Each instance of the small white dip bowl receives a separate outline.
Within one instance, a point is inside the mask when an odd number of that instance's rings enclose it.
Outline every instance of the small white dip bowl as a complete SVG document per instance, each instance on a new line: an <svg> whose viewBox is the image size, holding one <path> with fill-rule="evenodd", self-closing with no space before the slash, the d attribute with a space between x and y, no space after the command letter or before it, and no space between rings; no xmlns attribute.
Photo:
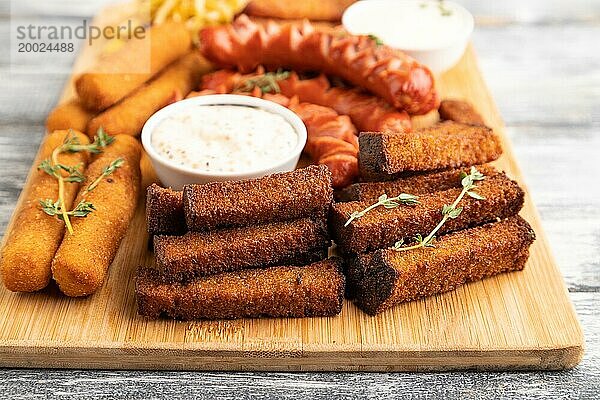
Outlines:
<svg viewBox="0 0 600 400"><path fill-rule="evenodd" d="M362 35L373 35L380 39L388 46L402 50L420 62L428 66L432 72L438 74L449 69L457 63L464 52L474 28L474 20L472 14L463 7L451 1L421 0L370 0L356 2L345 11L341 20L346 30L353 34Z"/></svg>
<svg viewBox="0 0 600 400"><path fill-rule="evenodd" d="M270 174L294 170L307 140L307 133L305 125L297 115L288 109L276 103L258 98L248 96L232 95L206 95L183 100L172 104L156 112L145 124L142 130L141 139L144 148L149 157L156 172L163 185L171 187L177 190L181 190L185 184L201 184L216 181L241 180L261 177ZM152 145L152 134L157 127L164 119L182 112L189 108L192 113L194 108L202 105L212 106L217 105L254 107L281 116L291 125L297 135L297 143L287 155L272 165L256 170L251 170L240 172L208 172L181 165L160 154Z"/></svg>

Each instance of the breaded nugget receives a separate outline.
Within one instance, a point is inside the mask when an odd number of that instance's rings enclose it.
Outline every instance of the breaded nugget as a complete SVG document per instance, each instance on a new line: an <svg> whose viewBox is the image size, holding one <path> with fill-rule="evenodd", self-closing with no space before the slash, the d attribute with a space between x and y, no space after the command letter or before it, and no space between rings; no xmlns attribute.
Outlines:
<svg viewBox="0 0 600 400"><path fill-rule="evenodd" d="M122 49L101 59L92 72L83 74L76 80L75 85L78 94L85 107L91 110L100 111L111 106L139 87L168 65L182 56L190 50L191 44L191 36L184 24L170 21L159 25L155 25L146 32L146 37L139 39L134 38L128 41Z"/></svg>
<svg viewBox="0 0 600 400"><path fill-rule="evenodd" d="M452 121L445 121L428 128L417 130L411 133L389 133L369 132L361 133L359 140L359 163L361 171L391 174L408 171L428 171L442 169L453 168L486 163L496 160L502 153L500 141L490 128L457 123Z"/></svg>
<svg viewBox="0 0 600 400"><path fill-rule="evenodd" d="M434 248L422 248L400 252L392 249L379 250L372 255L369 267L359 285L357 303L360 308L370 315L374 315L399 303L437 294L452 290L465 283L480 280L504 272L522 270L529 256L529 248L535 239L535 234L529 224L518 215L505 220L441 237Z"/></svg>
<svg viewBox="0 0 600 400"><path fill-rule="evenodd" d="M200 278L189 283L160 283L160 277L154 269L142 267L138 270L136 281L136 295L139 314L153 318L165 315L171 318L186 320L201 319L228 319L250 317L295 317L332 316L341 312L345 279L341 269L339 259L333 258L305 266L289 266L239 271Z"/></svg>
<svg viewBox="0 0 600 400"><path fill-rule="evenodd" d="M96 134L97 130L101 127L110 135L124 134L134 136L139 136L145 123L155 112L169 104L183 98L194 88L198 85L202 74L210 70L210 66L198 53L190 53L164 69L155 79L140 87L117 104L96 116L88 123L87 132L90 137Z"/></svg>
<svg viewBox="0 0 600 400"><path fill-rule="evenodd" d="M184 281L197 277L244 269L263 267L278 265L303 265L326 258L330 242L325 221L316 221L306 218L293 221L280 222L240 228L231 228L207 232L189 232L182 236L154 236L154 248L158 269L166 281Z"/></svg>
<svg viewBox="0 0 600 400"><path fill-rule="evenodd" d="M216 182L200 185L185 185L184 190L184 208L187 227L193 231L203 231L226 227L244 226L309 217L316 220L327 216L333 197L332 180L330 170L324 165L312 165L305 168L289 172L275 174L262 178L240 181Z"/></svg>
<svg viewBox="0 0 600 400"><path fill-rule="evenodd" d="M362 201L376 201L383 194L387 194L389 198L396 196L402 193L417 195L457 188L461 187L461 180L460 176L462 172L468 172L463 168L458 168L415 175L390 181L380 182L366 182L353 184L341 190L335 192L335 197L337 202ZM476 166L478 171L489 177L498 173L493 166L487 164Z"/></svg>
<svg viewBox="0 0 600 400"><path fill-rule="evenodd" d="M401 205L392 209L377 207L360 218L354 220L347 226L343 226L354 211L361 211L373 203L371 202L350 202L333 204L329 223L335 242L345 254L357 254L391 246L400 239L410 240L419 233L424 237L433 230L442 217L441 211L444 205L452 204L461 192L461 187L444 191L421 195L418 204L413 206ZM517 183L511 180L503 172L480 181L474 191L486 199L481 200L465 196L458 205L464 209L456 219L450 219L444 224L439 232L441 234L467 228L517 214L523 206L524 193Z"/></svg>
<svg viewBox="0 0 600 400"><path fill-rule="evenodd" d="M41 209L40 200L52 199L54 202L58 197L58 180L43 171L38 170L33 172L29 178L27 190L22 194L23 202L14 212L14 219L11 231L7 235L0 259L0 267L4 284L8 290L19 292L30 292L42 289L48 285L51 274L51 262L60 244L65 231L64 222L53 216L48 215ZM89 143L87 136L79 132L56 131L46 136L41 146L34 165L39 165L42 161L50 158L53 151L64 142L67 135L73 135L78 138L81 144ZM81 163L83 172L88 161L88 154L84 152L77 153L63 153L58 156L58 162L68 166L73 166ZM79 187L78 183L65 183L64 198L66 208L70 210Z"/></svg>
<svg viewBox="0 0 600 400"><path fill-rule="evenodd" d="M182 234L187 231L183 207L183 192L174 190L169 188L163 188L156 184L152 184L147 188L146 203L146 211L147 227L148 233L152 235L163 234L168 234L173 235Z"/></svg>
<svg viewBox="0 0 600 400"><path fill-rule="evenodd" d="M74 233L65 235L52 263L52 274L61 291L68 296L85 296L93 293L102 285L108 269L113 260L137 206L140 182L140 168L141 146L136 139L126 135L118 135L110 145L90 163L85 173L86 181L79 192L76 203L82 200L91 202L96 210L84 218L72 218ZM101 175L105 167L118 158L122 158L124 162L122 166L106 177L91 192L86 192L88 185Z"/></svg>
<svg viewBox="0 0 600 400"><path fill-rule="evenodd" d="M479 113L475 110L471 104L466 101L451 99L441 101L439 109L440 118L443 120L449 120L465 124L485 126L483 119Z"/></svg>
<svg viewBox="0 0 600 400"><path fill-rule="evenodd" d="M78 99L75 99L59 105L50 113L46 121L46 128L47 132L53 132L57 130L66 130L71 129L82 132L85 132L89 120L93 117L94 113L86 109Z"/></svg>

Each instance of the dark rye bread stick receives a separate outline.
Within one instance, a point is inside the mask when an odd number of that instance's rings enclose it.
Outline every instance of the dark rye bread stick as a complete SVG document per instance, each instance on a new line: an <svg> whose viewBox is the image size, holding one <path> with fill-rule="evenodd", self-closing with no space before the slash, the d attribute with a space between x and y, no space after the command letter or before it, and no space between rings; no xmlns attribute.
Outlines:
<svg viewBox="0 0 600 400"><path fill-rule="evenodd" d="M457 123L452 121L445 121L428 128L421 129L410 133L392 132L363 132L359 138L359 161L361 170L378 173L391 174L408 171L426 171L460 167L481 164L496 160L501 155L502 151L499 139L490 128Z"/></svg>
<svg viewBox="0 0 600 400"><path fill-rule="evenodd" d="M329 210L333 197L331 174L325 165L312 165L305 168L251 180L208 183L204 185L185 185L183 198L186 223L190 231L204 231L227 227L244 226L309 217L316 220L325 217Z"/></svg>
<svg viewBox="0 0 600 400"><path fill-rule="evenodd" d="M434 248L423 248L401 252L391 249L379 250L372 255L369 267L359 285L357 303L364 312L374 315L399 303L413 300L453 290L464 283L480 280L504 272L522 270L529 256L529 248L535 239L535 233L527 222L518 215L505 220L441 237Z"/></svg>
<svg viewBox="0 0 600 400"><path fill-rule="evenodd" d="M182 236L154 236L154 248L158 269L167 281L185 281L198 277L239 270L277 265L304 265L324 259L331 243L329 239L325 220L316 221L307 218L297 220L280 222L240 228L231 228L207 232L189 232Z"/></svg>
<svg viewBox="0 0 600 400"><path fill-rule="evenodd" d="M444 205L451 204L459 196L461 189L457 188L444 191L421 195L419 199L419 204L412 206L401 205L392 209L377 207L360 218L354 220L347 226L343 226L354 211L361 211L373 203L371 202L351 202L334 204L330 217L330 229L339 248L346 254L357 254L392 246L397 241L401 239L409 240L419 233L424 237L433 230L442 217L441 211ZM480 181L474 191L486 199L480 200L465 196L458 205L464 209L456 219L450 219L444 224L439 232L441 234L471 227L517 214L523 206L524 193L517 183L511 180L503 172Z"/></svg>
<svg viewBox="0 0 600 400"><path fill-rule="evenodd" d="M154 183L147 188L146 203L146 211L147 227L148 233L152 235L165 234L175 235L185 233L187 230L183 208L183 192L161 187Z"/></svg>
<svg viewBox="0 0 600 400"><path fill-rule="evenodd" d="M449 120L465 124L485 126L484 120L481 116L470 103L462 100L452 99L442 100L438 111L442 120Z"/></svg>
<svg viewBox="0 0 600 400"><path fill-rule="evenodd" d="M411 176L390 181L380 182L371 182L355 183L335 193L336 201L340 202L359 201L376 201L384 193L391 197L396 196L402 193L417 195L457 188L461 188L461 178L460 176L462 172L469 172L469 168L459 168L447 170L439 171ZM499 173L494 167L488 164L476 166L477 170L487 176L492 176Z"/></svg>
<svg viewBox="0 0 600 400"><path fill-rule="evenodd" d="M249 317L294 317L333 316L340 313L342 308L345 279L342 272L339 259L333 258L305 266L282 266L233 272L200 278L188 283L161 283L159 274L152 268L142 267L138 270L136 281L136 295L139 314L153 318L163 315L180 320L208 319L229 319Z"/></svg>

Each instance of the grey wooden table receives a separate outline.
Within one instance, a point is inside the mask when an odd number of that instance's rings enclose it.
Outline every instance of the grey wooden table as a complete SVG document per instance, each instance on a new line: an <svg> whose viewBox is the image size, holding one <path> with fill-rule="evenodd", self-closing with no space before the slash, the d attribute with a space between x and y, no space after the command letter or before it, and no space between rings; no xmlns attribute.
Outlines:
<svg viewBox="0 0 600 400"><path fill-rule="evenodd" d="M188 372L35 370L0 369L0 398L141 398L205 397L240 398L250 397L275 398L307 397L318 398L384 398L388 397L497 398L553 397L562 398L599 398L600 392L600 173L600 0L561 1L557 0L485 2L461 1L477 15L479 23L473 38L484 74L505 120L528 185L539 210L585 333L586 353L581 364L573 370L564 372L491 373L466 372L433 374L367 373L204 373ZM0 96L0 235L4 231L43 133L43 120L55 103L67 77L66 73L44 73L51 70L67 70L74 59L65 55L57 65L50 65L40 58L27 65L20 65L11 72L6 55L8 47L9 16L7 2L3 0L0 5ZM54 23L69 24L80 20L56 16L46 18Z"/></svg>

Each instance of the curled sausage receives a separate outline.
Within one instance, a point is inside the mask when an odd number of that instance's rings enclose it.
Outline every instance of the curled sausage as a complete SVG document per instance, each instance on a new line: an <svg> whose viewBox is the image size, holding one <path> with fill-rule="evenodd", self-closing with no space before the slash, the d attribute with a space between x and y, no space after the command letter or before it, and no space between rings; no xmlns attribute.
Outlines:
<svg viewBox="0 0 600 400"><path fill-rule="evenodd" d="M410 114L424 114L436 108L439 99L434 87L434 78L430 70L402 52L378 43L367 36L341 35L317 30L307 21L301 24L279 24L271 20L264 25L257 24L242 14L231 25L207 27L200 31L200 50L210 60L224 67L236 67L243 72L249 72L261 65L271 68L289 68L300 71L319 71L341 77L355 85L365 89L388 101L394 107L405 110Z"/></svg>

